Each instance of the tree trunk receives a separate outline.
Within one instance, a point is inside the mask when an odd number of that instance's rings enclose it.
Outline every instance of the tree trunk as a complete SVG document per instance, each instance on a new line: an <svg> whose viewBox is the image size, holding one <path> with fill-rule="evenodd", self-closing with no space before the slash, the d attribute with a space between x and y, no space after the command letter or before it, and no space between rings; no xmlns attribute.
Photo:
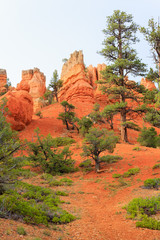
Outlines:
<svg viewBox="0 0 160 240"><path fill-rule="evenodd" d="M100 165L99 158L98 156L95 160L95 166L96 172L99 172L100 168Z"/></svg>
<svg viewBox="0 0 160 240"><path fill-rule="evenodd" d="M127 141L128 143L127 129L126 127L122 125L125 121L126 123L126 113L125 112L121 112L121 140L126 143Z"/></svg>
<svg viewBox="0 0 160 240"><path fill-rule="evenodd" d="M67 120L65 120L65 122L67 130L69 130L69 126Z"/></svg>
<svg viewBox="0 0 160 240"><path fill-rule="evenodd" d="M55 94L56 100L58 103L58 98L57 93Z"/></svg>

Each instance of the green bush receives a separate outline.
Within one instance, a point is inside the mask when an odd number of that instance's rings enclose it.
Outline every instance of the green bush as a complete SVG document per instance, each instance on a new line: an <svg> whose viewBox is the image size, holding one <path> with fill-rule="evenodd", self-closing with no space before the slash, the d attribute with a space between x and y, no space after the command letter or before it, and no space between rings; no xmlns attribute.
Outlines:
<svg viewBox="0 0 160 240"><path fill-rule="evenodd" d="M92 161L89 159L88 159L84 161L79 164L79 167L83 168L85 171L91 171L92 169Z"/></svg>
<svg viewBox="0 0 160 240"><path fill-rule="evenodd" d="M81 136L85 136L86 133L88 133L89 129L92 127L93 123L91 119L86 117L82 117L78 122L79 128L79 132L83 135Z"/></svg>
<svg viewBox="0 0 160 240"><path fill-rule="evenodd" d="M152 168L152 169L156 169L160 168L160 162L159 164L155 164Z"/></svg>
<svg viewBox="0 0 160 240"><path fill-rule="evenodd" d="M20 235L27 235L27 234L24 228L22 227L17 227L17 233Z"/></svg>
<svg viewBox="0 0 160 240"><path fill-rule="evenodd" d="M137 151L140 151L140 147L135 147L131 150Z"/></svg>
<svg viewBox="0 0 160 240"><path fill-rule="evenodd" d="M144 181L144 186L147 188L154 188L158 189L160 185L160 178L155 178L153 179L148 179Z"/></svg>
<svg viewBox="0 0 160 240"><path fill-rule="evenodd" d="M146 114L144 118L144 121L147 122L148 122L154 126L159 128L160 126L160 111L156 109L152 108L146 113Z"/></svg>
<svg viewBox="0 0 160 240"><path fill-rule="evenodd" d="M141 221L137 221L136 223L136 227L146 228L154 230L160 230L160 221L156 221L158 220L151 218L153 217L144 216L142 220Z"/></svg>
<svg viewBox="0 0 160 240"><path fill-rule="evenodd" d="M59 146L73 142L70 138L65 139L59 138L56 139L52 138L50 134L45 137L41 135L39 135L39 129L37 129L36 131L35 129L37 139L36 142L32 142L28 144L29 146L29 154L28 159L36 164L36 166L40 166L44 172L54 174L52 175L67 173L75 171L74 164L75 162L71 157L72 154L68 147L60 148L60 149L56 146L59 145Z"/></svg>
<svg viewBox="0 0 160 240"><path fill-rule="evenodd" d="M39 118L43 118L42 112L40 111L39 111L34 115L41 117Z"/></svg>
<svg viewBox="0 0 160 240"><path fill-rule="evenodd" d="M63 202L59 199L58 195L62 195L64 196L68 194L60 191L53 191L49 189L38 186L34 186L26 183L19 182L15 185L15 189L11 190L0 196L0 217L11 218L16 220L21 219L27 223L36 224L43 224L48 225L49 222L53 223L67 223L75 219L75 217L59 207L59 204ZM57 218L57 222L56 221Z"/></svg>
<svg viewBox="0 0 160 240"><path fill-rule="evenodd" d="M110 163L114 163L118 161L118 160L122 160L123 158L122 157L117 155L118 156L111 155L108 155L100 157L100 162L104 162L109 164Z"/></svg>
<svg viewBox="0 0 160 240"><path fill-rule="evenodd" d="M160 136L158 136L156 130L152 127L147 129L145 126L141 131L141 132L137 140L142 146L150 147L155 148L160 145Z"/></svg>
<svg viewBox="0 0 160 240"><path fill-rule="evenodd" d="M123 176L120 174L116 174L116 173L111 176L114 178L119 178Z"/></svg>
<svg viewBox="0 0 160 240"><path fill-rule="evenodd" d="M160 197L158 196L159 197L145 198L146 199L140 198L136 198L131 201L125 208L126 209L128 214L129 214L129 218L133 219L135 218L139 220L136 222L136 226L139 227L147 228L151 229L160 230L160 221L156 221L158 220L152 218L151 216L156 214L160 209Z"/></svg>
<svg viewBox="0 0 160 240"><path fill-rule="evenodd" d="M130 169L122 175L125 179L126 178L136 174L140 172L140 168L136 167L138 168L132 168Z"/></svg>

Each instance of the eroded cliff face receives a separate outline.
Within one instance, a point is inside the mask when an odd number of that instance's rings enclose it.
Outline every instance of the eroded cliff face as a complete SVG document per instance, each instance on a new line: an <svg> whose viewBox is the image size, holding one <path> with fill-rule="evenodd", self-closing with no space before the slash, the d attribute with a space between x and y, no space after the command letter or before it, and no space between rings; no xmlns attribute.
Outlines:
<svg viewBox="0 0 160 240"><path fill-rule="evenodd" d="M35 112L39 111L42 107L43 105L43 101L42 103L41 98L44 94L46 90L46 79L45 75L41 72L40 71L38 68L33 68L35 69L26 70L22 71L22 78L21 82L17 85L17 90L23 90L28 91L31 96L33 99L34 112Z"/></svg>
<svg viewBox="0 0 160 240"><path fill-rule="evenodd" d="M153 90L157 88L156 87L154 83L154 82L151 81L145 78L143 78L142 77L141 82L140 84L144 86L145 86L145 88L149 90Z"/></svg>
<svg viewBox="0 0 160 240"><path fill-rule="evenodd" d="M61 75L61 79L64 79L65 76L70 70L71 69L76 65L79 64L84 66L83 53L81 50L80 51L76 51L70 55L70 57L63 65Z"/></svg>
<svg viewBox="0 0 160 240"><path fill-rule="evenodd" d="M7 83L7 73L5 69L0 69L0 93L6 92L6 90L5 86Z"/></svg>
<svg viewBox="0 0 160 240"><path fill-rule="evenodd" d="M87 68L86 69L83 60L83 55L82 51L75 51L75 52L71 54L69 59L63 66L61 75L61 79L63 82L63 86L61 89L58 97L60 102L64 100L68 101L81 102L86 102L95 103L95 101L100 101L105 100L106 102L106 96L101 94L101 92L99 89L99 84L97 84L97 81L101 79L101 76L100 71L104 69L107 66L104 64L99 64L96 68L91 65Z"/></svg>
<svg viewBox="0 0 160 240"><path fill-rule="evenodd" d="M8 121L11 125L12 129L19 131L24 129L32 120L33 110L33 101L31 96L27 91L23 90L18 90L20 91L10 91L8 92L4 95L0 97L0 102L4 96L7 100L7 105L9 114L7 116L7 123Z"/></svg>

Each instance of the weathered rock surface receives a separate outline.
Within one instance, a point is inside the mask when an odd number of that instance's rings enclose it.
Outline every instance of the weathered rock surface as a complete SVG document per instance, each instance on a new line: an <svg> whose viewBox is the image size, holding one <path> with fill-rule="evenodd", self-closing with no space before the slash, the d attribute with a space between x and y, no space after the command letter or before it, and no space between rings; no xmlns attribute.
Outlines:
<svg viewBox="0 0 160 240"><path fill-rule="evenodd" d="M5 69L0 69L0 93L7 91L6 90L5 86L7 83L7 74Z"/></svg>
<svg viewBox="0 0 160 240"><path fill-rule="evenodd" d="M31 96L27 91L23 90L18 90L20 91L10 91L8 92L0 98L0 102L2 98L5 97L7 98L7 106L9 110L9 115L7 116L7 120L11 125L12 129L19 131L24 129L26 125L27 125L31 122L33 113L33 101Z"/></svg>
<svg viewBox="0 0 160 240"><path fill-rule="evenodd" d="M77 64L84 65L83 54L81 50L80 51L76 51L70 55L70 57L68 61L63 64L61 75L61 79L63 80L65 75L67 74L69 70Z"/></svg>
<svg viewBox="0 0 160 240"><path fill-rule="evenodd" d="M40 110L43 104L42 103L40 99L44 94L46 90L46 79L45 75L41 72L40 71L38 68L33 68L35 69L26 70L22 71L22 78L21 82L17 85L17 90L23 90L28 91L31 96L32 96L34 105L34 112L36 112Z"/></svg>
<svg viewBox="0 0 160 240"><path fill-rule="evenodd" d="M84 101L94 102L93 88L90 83L88 79L84 70L84 65L80 64L77 64L71 68L63 78L63 87L62 87L58 97L59 97L60 102L64 100L69 101L77 101L86 102Z"/></svg>
<svg viewBox="0 0 160 240"><path fill-rule="evenodd" d="M97 68L90 65L86 70L85 68L83 60L83 55L82 51L75 51L72 55L71 53L70 59L64 64L62 69L61 78L63 81L63 86L59 94L59 100L60 102L64 100L70 101L74 101L95 103L95 101L102 101L102 100L106 102L106 96L102 94L100 90L99 89L99 84L97 84L97 81L101 79L101 76L100 71L104 69L107 66L104 64L99 64Z"/></svg>
<svg viewBox="0 0 160 240"><path fill-rule="evenodd" d="M140 85L141 83L141 85L145 86L145 88L149 90L153 90L157 88L156 87L155 84L151 81L145 78L146 79L142 78L141 81Z"/></svg>

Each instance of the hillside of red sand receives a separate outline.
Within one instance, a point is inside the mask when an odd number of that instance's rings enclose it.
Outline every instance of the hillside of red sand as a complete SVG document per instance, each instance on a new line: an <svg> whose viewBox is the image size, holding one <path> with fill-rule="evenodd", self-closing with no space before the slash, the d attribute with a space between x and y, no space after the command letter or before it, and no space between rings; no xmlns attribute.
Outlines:
<svg viewBox="0 0 160 240"><path fill-rule="evenodd" d="M31 225L16 221L4 219L0 219L0 239L7 240L18 240L22 239L29 240L40 239L45 240L52 239L56 240L60 239L67 240L150 240L156 240L160 239L160 232L148 229L136 228L135 221L126 218L126 210L122 207L135 197L144 197L158 195L160 190L149 190L141 188L143 181L149 178L160 177L160 169L153 170L152 167L160 161L160 150L140 146L139 152L132 149L137 145L136 140L138 133L130 130L129 135L129 140L131 144L118 143L113 154L122 156L124 158L116 163L104 166L102 172L97 174L93 171L86 173L79 171L75 173L64 175L73 180L73 185L65 187L60 186L51 188L68 191L69 196L61 198L66 202L61 206L78 218L69 224L56 226L54 227L50 226L49 228L42 226ZM53 137L60 136L67 136L72 137L77 141L71 147L77 167L83 160L80 154L82 152L81 147L83 139L75 132L66 130L61 121L57 119L58 115L62 110L62 106L58 102L42 109L43 119L34 115L33 120L24 130L19 133L21 139L27 138L30 142L34 136L34 131L38 126L42 135L46 136L49 132ZM130 178L126 178L122 183L112 177L113 173L123 173L129 169L136 167L140 167L140 173ZM75 103L76 109L76 114L80 117L86 115L91 112L94 104L81 104ZM37 176L25 181L33 184L47 186L43 183L39 173ZM17 235L17 226L22 226L27 232L26 236ZM118 127L119 121L118 116L115 122L115 131L119 136L119 131ZM138 120L139 125L143 125L142 118ZM160 215L155 216L160 220Z"/></svg>

